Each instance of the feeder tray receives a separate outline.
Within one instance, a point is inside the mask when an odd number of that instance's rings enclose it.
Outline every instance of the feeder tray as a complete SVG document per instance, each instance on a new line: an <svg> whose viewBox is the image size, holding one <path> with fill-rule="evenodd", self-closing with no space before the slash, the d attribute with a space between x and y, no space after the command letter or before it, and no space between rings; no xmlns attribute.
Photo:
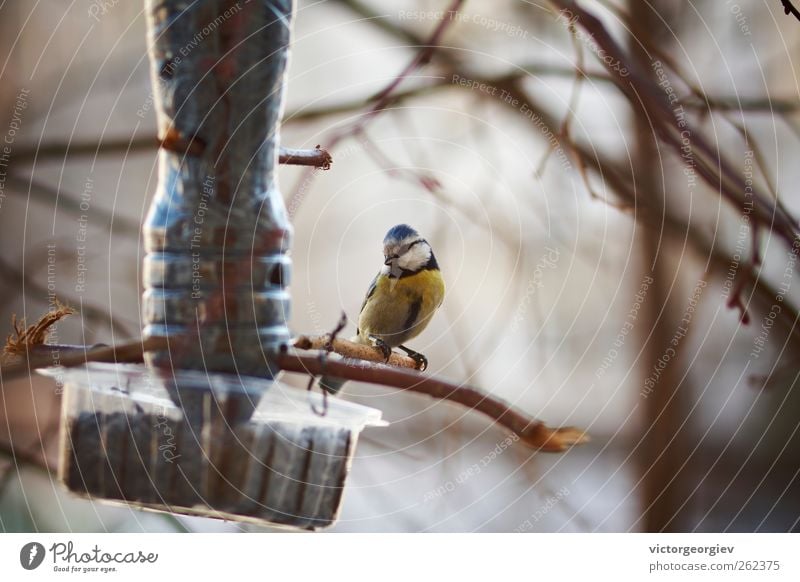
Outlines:
<svg viewBox="0 0 800 582"><path fill-rule="evenodd" d="M337 518L358 435L365 425L385 426L378 410L330 398L326 415L320 416L311 410L312 403L318 411L324 406L320 394L305 393L276 382L235 375L181 371L167 375L142 365L92 364L79 368L45 372L65 378L60 441L59 478L70 491L94 500L120 502L154 510L270 525L274 524L312 530L331 526ZM252 401L253 414L247 418L229 412L242 409L241 401Z"/></svg>

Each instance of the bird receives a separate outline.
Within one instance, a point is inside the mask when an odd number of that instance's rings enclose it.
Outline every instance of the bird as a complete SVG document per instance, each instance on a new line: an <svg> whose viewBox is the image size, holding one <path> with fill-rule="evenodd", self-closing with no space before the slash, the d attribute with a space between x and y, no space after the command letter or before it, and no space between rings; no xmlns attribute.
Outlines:
<svg viewBox="0 0 800 582"><path fill-rule="evenodd" d="M394 348L399 348L416 362L419 370L427 369L428 361L424 355L404 345L423 331L444 300L445 284L437 260L429 243L413 228L406 224L399 224L390 228L383 240L383 265L369 287L361 307L356 335L351 341L380 348L387 362ZM340 391L345 381L339 378L323 376L320 381L320 387L334 395Z"/></svg>

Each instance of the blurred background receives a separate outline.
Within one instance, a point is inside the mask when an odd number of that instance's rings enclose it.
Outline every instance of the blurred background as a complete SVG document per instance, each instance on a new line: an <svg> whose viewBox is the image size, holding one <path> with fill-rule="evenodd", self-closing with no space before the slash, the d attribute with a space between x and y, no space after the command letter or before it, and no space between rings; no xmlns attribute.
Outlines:
<svg viewBox="0 0 800 582"><path fill-rule="evenodd" d="M562 454L536 453L517 443L482 463L509 435L484 417L445 402L360 383L348 383L342 398L382 410L390 426L362 432L336 531L466 532L477 531L797 531L800 527L800 461L796 253L766 222L757 229L749 211L703 179L691 151L668 146L654 124L613 80L619 71L636 64L671 102L679 135L692 143L702 135L742 182L745 203L754 188L775 195L790 216L800 216L798 142L800 24L775 1L583 1L625 51L625 63L605 51L555 3L466 1L453 16L449 1L300 0L297 7L281 144L291 147L329 146L335 162L329 172L281 166L279 183L295 227L291 325L294 332L323 333L333 328L343 309L354 323L367 286L382 262L381 241L389 226L406 221L426 236L436 253L449 290L443 307L413 346L430 358L429 373L482 387L551 425L585 427L593 441ZM0 4L0 149L0 318L10 324L12 314L34 321L61 299L81 313L58 324L50 341L69 344L118 343L140 337L140 225L156 188L155 118L141 2L8 1ZM253 531L261 528L208 519L172 517L70 497L42 464L56 462L60 387L50 379L35 377L2 382L0 406L0 531ZM405 77L381 113L362 122L374 99L419 53L443 18L450 20L431 59ZM303 390L307 379L285 375L282 380Z"/></svg>

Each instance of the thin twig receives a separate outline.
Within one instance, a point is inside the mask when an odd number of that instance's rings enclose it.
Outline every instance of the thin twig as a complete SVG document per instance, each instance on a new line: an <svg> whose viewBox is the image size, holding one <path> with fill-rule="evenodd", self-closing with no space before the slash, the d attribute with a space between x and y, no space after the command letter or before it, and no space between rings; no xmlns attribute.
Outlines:
<svg viewBox="0 0 800 582"><path fill-rule="evenodd" d="M625 171L617 164L600 152L580 143L570 143L570 151L574 156L579 169L584 165L596 173L604 184L611 189L622 202L618 205L609 200L603 201L625 210L634 209L633 216L635 220L655 228L668 227L669 232L685 239L687 231L691 249L700 257L711 262L714 272L723 280L734 261L730 254L712 247L698 228L693 223L685 224L672 216L664 214L660 206L652 207L647 197L642 196L633 185L633 178L629 170ZM518 80L500 86L528 110L534 112L546 127L553 127L558 123L545 109L538 104ZM746 277L753 287L753 294L765 308L765 314L776 300L777 290L753 271L752 265L743 262L740 266L740 276ZM800 342L800 329L795 324L799 312L788 300L784 301L778 317L795 341ZM506 100L500 100L500 104L506 104L510 110L519 114L521 107L511 107ZM532 121L526 116L525 122Z"/></svg>
<svg viewBox="0 0 800 582"><path fill-rule="evenodd" d="M346 312L342 311L340 318L335 327L327 336L327 340L324 346L325 351L319 353L318 357L323 366L327 363L327 354L333 351L333 344L337 339L338 334L346 327L348 321ZM326 416L329 408L328 396L328 391L320 385L323 401L323 407L321 411L317 409L313 401L309 401L312 412L322 417ZM307 392L311 393L317 378L313 375L310 375L307 387Z"/></svg>
<svg viewBox="0 0 800 582"><path fill-rule="evenodd" d="M317 145L316 148L309 150L284 148L280 148L279 163L288 165L309 166L324 170L330 169L333 159L329 152Z"/></svg>
<svg viewBox="0 0 800 582"><path fill-rule="evenodd" d="M363 131L374 118L393 103L394 94L401 84L419 68L429 63L439 47L445 33L455 20L454 16L460 9L465 0L453 0L448 8L444 11L441 19L427 40L423 43L415 56L398 75L370 100L373 104L349 126L333 135L327 143L328 148L332 149L345 138ZM311 175L307 173L301 177L289 199L287 206L296 209L302 199L302 190L308 187L311 179Z"/></svg>

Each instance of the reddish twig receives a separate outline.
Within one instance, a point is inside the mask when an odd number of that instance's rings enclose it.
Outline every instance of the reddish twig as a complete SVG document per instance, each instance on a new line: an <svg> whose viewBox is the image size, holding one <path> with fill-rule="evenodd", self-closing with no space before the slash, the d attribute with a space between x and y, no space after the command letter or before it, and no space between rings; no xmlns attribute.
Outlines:
<svg viewBox="0 0 800 582"><path fill-rule="evenodd" d="M330 169L333 159L329 152L317 145L314 149L308 150L284 148L280 148L279 163L289 165L309 166L324 170Z"/></svg>
<svg viewBox="0 0 800 582"><path fill-rule="evenodd" d="M582 430L570 427L555 429L547 427L544 423L513 408L507 403L476 388L457 384L413 371L380 364L355 361L328 361L323 363L315 356L288 352L278 356L278 365L283 371L314 375L327 374L336 377L399 388L454 402L484 414L515 433L531 447L549 452L562 452L571 446L588 442L588 437Z"/></svg>
<svg viewBox="0 0 800 582"><path fill-rule="evenodd" d="M169 136L163 139L159 139L151 135L147 135L132 140L127 138L105 140L101 142L95 141L62 142L58 141L49 142L35 147L21 148L15 155L15 161L60 157L74 157L129 153L133 151L151 150L164 145L166 139L168 144L175 139ZM279 164L310 166L322 169L329 169L332 163L332 156L318 145L315 149L296 149L280 147L279 152ZM186 147L201 147L190 139Z"/></svg>

